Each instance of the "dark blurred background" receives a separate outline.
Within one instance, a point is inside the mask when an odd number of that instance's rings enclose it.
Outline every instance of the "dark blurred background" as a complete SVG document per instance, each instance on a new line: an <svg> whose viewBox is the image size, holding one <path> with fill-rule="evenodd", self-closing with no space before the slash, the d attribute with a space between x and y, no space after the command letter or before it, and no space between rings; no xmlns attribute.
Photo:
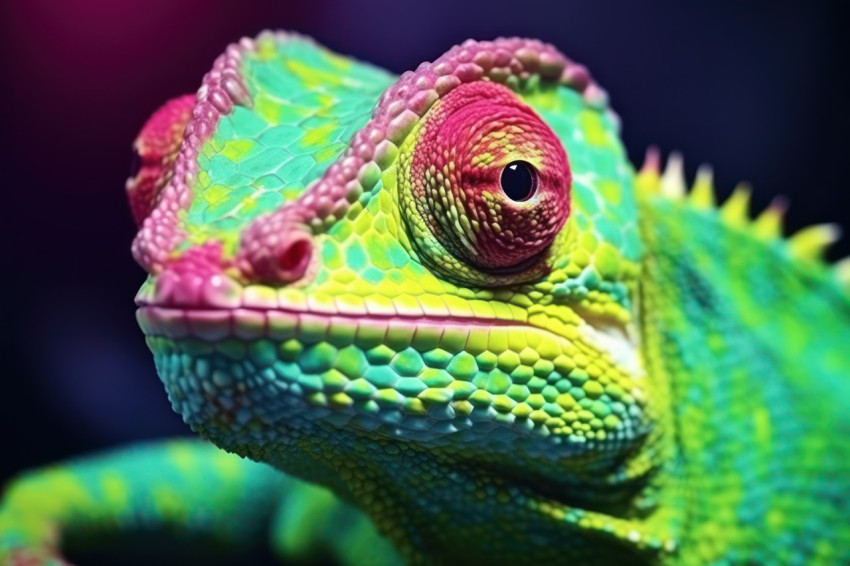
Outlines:
<svg viewBox="0 0 850 566"><path fill-rule="evenodd" d="M725 196L740 179L753 183L757 210L778 193L790 196L789 228L825 221L849 222L846 184L848 117L845 85L848 49L847 14L837 2L753 2L659 3L570 1L534 2L436 0L356 3L337 0L298 2L199 0L153 0L131 3L108 0L3 1L0 16L2 180L3 275L2 310L3 379L0 388L0 482L19 469L132 440L188 433L180 418L172 412L134 319L133 297L144 276L128 252L135 229L122 190L130 165L130 144L147 116L169 97L195 91L212 62L228 43L266 28L296 29L335 49L400 73L466 39L525 34L551 42L572 58L587 65L607 91L623 122L623 134L631 159L639 162L647 145L684 152L689 178L702 161L713 164L720 193ZM850 254L850 237L831 251L833 259Z"/></svg>

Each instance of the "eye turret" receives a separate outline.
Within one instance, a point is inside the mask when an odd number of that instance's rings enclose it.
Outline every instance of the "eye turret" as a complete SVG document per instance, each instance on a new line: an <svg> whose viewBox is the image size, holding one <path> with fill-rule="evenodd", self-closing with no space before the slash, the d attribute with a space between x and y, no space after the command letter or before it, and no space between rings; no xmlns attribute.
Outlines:
<svg viewBox="0 0 850 566"><path fill-rule="evenodd" d="M402 168L409 173L409 191L402 196L409 205L408 221L415 226L414 238L424 256L432 265L448 274L468 279L471 272L522 273L537 265L536 260L553 241L569 216L571 175L566 153L559 139L543 120L509 88L491 81L462 84L439 100L424 116L409 163Z"/></svg>
<svg viewBox="0 0 850 566"><path fill-rule="evenodd" d="M143 127L133 145L133 153L130 174L125 186L133 215L137 225L141 226L144 221L151 213L156 205L160 193L171 177L173 164L182 143L184 130L191 117L196 95L186 95L168 101L152 115Z"/></svg>

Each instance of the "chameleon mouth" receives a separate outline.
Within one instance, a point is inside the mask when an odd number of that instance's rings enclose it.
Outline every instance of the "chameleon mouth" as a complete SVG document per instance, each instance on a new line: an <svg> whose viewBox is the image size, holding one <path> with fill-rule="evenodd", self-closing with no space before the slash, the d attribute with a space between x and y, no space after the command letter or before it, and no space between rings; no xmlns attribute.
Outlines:
<svg viewBox="0 0 850 566"><path fill-rule="evenodd" d="M557 342L570 341L565 336L525 321L510 319L433 315L413 316L394 313L355 314L338 312L325 312L279 307L273 309L250 307L228 308L192 308L143 304L136 310L137 321L145 335L178 340L198 340L215 344L234 338L247 343L265 339L279 344L294 338L311 342L325 341L374 345L402 341L412 343L450 344L459 350L480 348L475 336L488 337L491 330L498 328L505 332L530 333L547 336ZM599 351L604 353L616 364L635 377L642 376L638 352L639 346L630 326L592 318L578 326L579 333Z"/></svg>
<svg viewBox="0 0 850 566"><path fill-rule="evenodd" d="M291 339L308 343L329 342L375 347L381 344L417 344L421 347L442 347L458 351L486 350L496 329L501 336L538 336L532 340L562 345L577 342L590 345L630 375L639 377L643 374L639 358L639 345L633 326L611 317L566 309L573 316L571 321L557 311L550 316L539 313L532 317L518 307L475 300L456 300L422 297L419 302L374 297L355 302L336 299L324 302L292 288L275 289L256 286L243 287L222 273L187 287L186 279L175 286L166 279L149 278L136 297L138 324L146 336L181 341L192 340L214 344L231 343L235 340L247 344L265 340L280 345Z"/></svg>
<svg viewBox="0 0 850 566"><path fill-rule="evenodd" d="M277 341L284 340L303 334L315 335L320 338L333 328L336 332L346 327L355 332L367 333L373 339L378 329L383 328L385 333L396 327L426 327L439 330L448 326L489 328L495 326L532 326L515 320L443 316L410 316L375 313L362 315L281 308L270 309L243 307L231 309L225 308L192 308L152 305L141 305L137 311L137 320L144 333L149 336L161 336L173 339L184 339L191 338L214 342L228 338L251 340L266 338Z"/></svg>

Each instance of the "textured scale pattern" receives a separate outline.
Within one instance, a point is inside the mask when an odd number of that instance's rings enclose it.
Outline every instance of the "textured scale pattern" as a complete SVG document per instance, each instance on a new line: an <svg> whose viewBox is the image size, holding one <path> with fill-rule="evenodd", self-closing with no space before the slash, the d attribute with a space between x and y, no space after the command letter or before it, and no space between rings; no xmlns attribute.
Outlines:
<svg viewBox="0 0 850 566"><path fill-rule="evenodd" d="M136 143L145 166L126 186L140 228L132 252L149 276L136 297L138 320L173 408L206 440L145 446L25 474L11 483L0 505L0 556L18 564L61 559L61 537L161 528L246 546L267 530L277 554L291 562L327 554L345 564L539 563L684 565L749 563L832 564L850 561L847 497L850 492L850 421L839 402L850 393L850 362L840 339L850 326L850 300L839 270L819 259L836 230L827 224L782 238L780 202L750 221L746 188L717 208L709 172L703 167L688 193L679 156L672 155L662 173L657 152L635 173L619 140L619 120L586 70L540 41L512 38L463 44L399 77L333 53L296 34L266 32L228 47L195 94L167 104L146 125ZM521 162L532 183L517 199L502 185L505 168Z"/></svg>
<svg viewBox="0 0 850 566"><path fill-rule="evenodd" d="M241 68L246 89L252 101L251 107L235 106L232 112L220 119L213 135L203 144L198 159L198 180L193 189L195 195L188 210L186 223L191 242L202 243L211 238L221 239L233 249L239 229L257 216L271 212L300 195L311 180L318 178L346 147L349 139L368 119L375 99L393 80L392 76L378 69L362 64L353 64L345 59L301 41L260 42L258 51L248 53Z"/></svg>

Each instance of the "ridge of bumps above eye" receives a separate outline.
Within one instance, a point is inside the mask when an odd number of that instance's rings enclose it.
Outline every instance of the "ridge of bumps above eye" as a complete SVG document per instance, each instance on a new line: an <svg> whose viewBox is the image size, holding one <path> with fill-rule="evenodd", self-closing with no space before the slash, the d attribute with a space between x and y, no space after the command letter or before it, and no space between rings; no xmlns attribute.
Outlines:
<svg viewBox="0 0 850 566"><path fill-rule="evenodd" d="M487 82L462 84L437 102L424 117L413 154L410 170L410 185L416 209L439 242L456 257L477 268L487 270L520 269L551 244L569 215L569 195L571 176L566 154L558 138L536 113L505 86ZM503 191L501 180L505 168L518 161L526 162L533 177L534 187L527 198L516 200Z"/></svg>

